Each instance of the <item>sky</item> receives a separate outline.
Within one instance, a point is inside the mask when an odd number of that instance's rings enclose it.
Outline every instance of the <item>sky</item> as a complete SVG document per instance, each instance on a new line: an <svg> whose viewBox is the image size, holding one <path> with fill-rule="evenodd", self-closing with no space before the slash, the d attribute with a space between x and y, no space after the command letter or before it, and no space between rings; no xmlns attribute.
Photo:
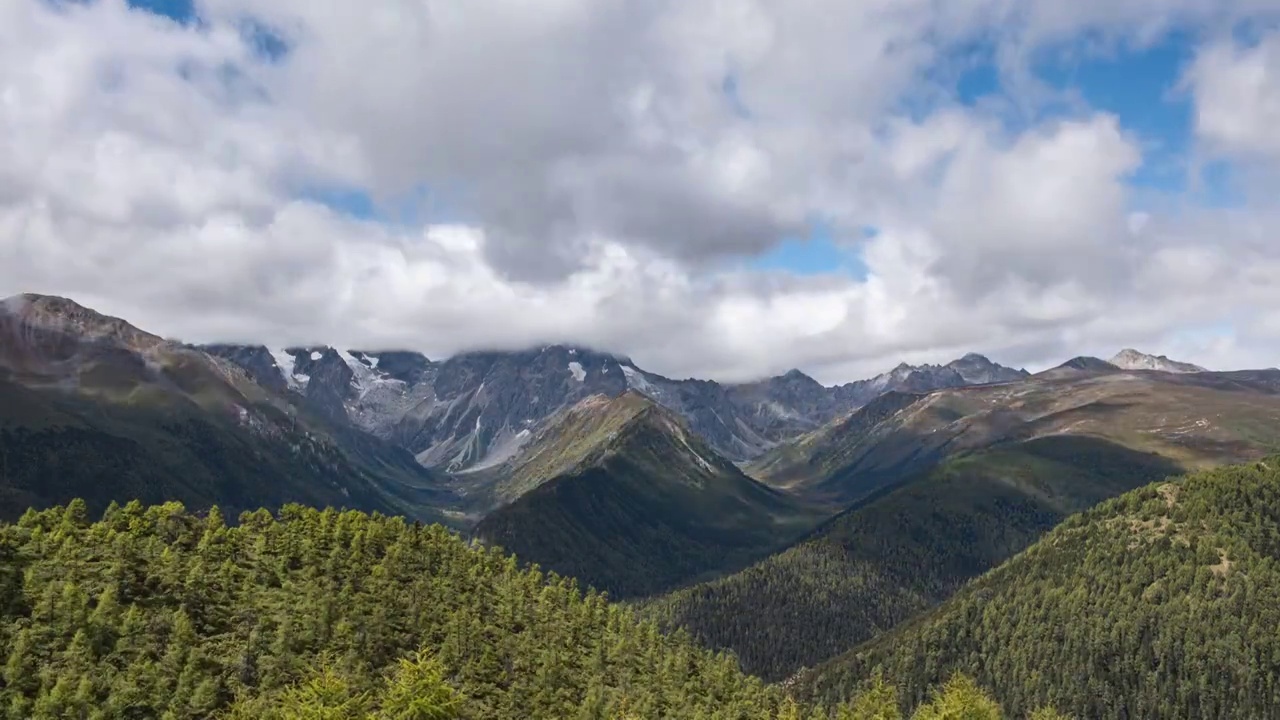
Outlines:
<svg viewBox="0 0 1280 720"><path fill-rule="evenodd" d="M559 342L612 350L664 375L743 381L798 368L828 384L866 377L906 362L944 362L974 350L1009 365L1041 370L1083 353L1105 357L1129 346L1218 369L1280 366L1280 5L1273 0L731 0L272 0L0 0L0 295L34 292L66 296L154 332L192 342L224 341L419 350L437 358L472 349L513 349Z"/></svg>

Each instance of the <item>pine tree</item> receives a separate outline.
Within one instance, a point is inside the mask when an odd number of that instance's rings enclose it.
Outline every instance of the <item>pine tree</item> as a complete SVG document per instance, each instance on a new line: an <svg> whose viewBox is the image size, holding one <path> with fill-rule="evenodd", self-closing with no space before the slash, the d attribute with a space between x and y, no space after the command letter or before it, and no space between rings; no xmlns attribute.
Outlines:
<svg viewBox="0 0 1280 720"><path fill-rule="evenodd" d="M935 694L931 701L917 709L911 720L999 720L1003 717L1000 707L976 685L971 678L957 673Z"/></svg>
<svg viewBox="0 0 1280 720"><path fill-rule="evenodd" d="M457 717L461 702L460 696L443 680L444 669L436 658L424 651L420 651L399 660L382 695L381 707L374 717L378 720L450 720Z"/></svg>
<svg viewBox="0 0 1280 720"><path fill-rule="evenodd" d="M852 700L838 707L835 720L901 720L901 712L896 688L886 682L882 672L877 672L873 677L869 687Z"/></svg>

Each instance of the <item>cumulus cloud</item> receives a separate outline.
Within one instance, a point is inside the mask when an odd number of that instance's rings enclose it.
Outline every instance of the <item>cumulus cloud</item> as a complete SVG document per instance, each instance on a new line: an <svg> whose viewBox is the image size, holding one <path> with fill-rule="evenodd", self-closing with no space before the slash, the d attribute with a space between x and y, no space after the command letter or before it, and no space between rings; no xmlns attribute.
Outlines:
<svg viewBox="0 0 1280 720"><path fill-rule="evenodd" d="M1280 68L1280 32L1276 32L1251 45L1243 45L1231 39L1216 42L1202 49L1184 79L1196 96L1196 132L1214 151L1245 157L1260 153L1280 159Z"/></svg>
<svg viewBox="0 0 1280 720"><path fill-rule="evenodd" d="M1037 53L1085 33L1141 44L1181 24L1227 23L1269 10L1268 3L1131 0L1086 3L906 0L835 2L557 0L541 3L383 0L370 6L335 2L208 0L196 3L201 22L178 24L112 0L78 3L0 1L0 290L62 293L155 331L191 339L413 348L438 356L477 347L513 348L551 341L581 342L624 353L658 372L739 380L801 366L827 382L852 379L908 361L939 361L975 348L1010 363L1040 366L1083 352L1105 354L1127 344L1220 366L1259 362L1280 345L1280 323L1253 308L1276 304L1280 218L1262 208L1138 208L1129 178L1143 164L1142 143L1114 116L1091 109L1019 124L958 102L946 65L973 42L994 43L1011 78ZM1276 35L1250 46L1210 43L1188 71L1201 138L1218 152L1275 156ZM742 270L740 262L806 230L817 218L866 266L866 278ZM381 213L355 218L315 198L348 191L369 193ZM248 20L274 34L286 50L273 56L242 30ZM392 211L425 197L406 218Z"/></svg>

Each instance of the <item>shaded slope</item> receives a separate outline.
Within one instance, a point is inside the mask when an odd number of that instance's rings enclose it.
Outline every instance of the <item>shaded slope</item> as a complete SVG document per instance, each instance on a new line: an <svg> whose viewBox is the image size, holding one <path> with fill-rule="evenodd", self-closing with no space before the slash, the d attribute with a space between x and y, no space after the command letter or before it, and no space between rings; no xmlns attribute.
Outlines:
<svg viewBox="0 0 1280 720"><path fill-rule="evenodd" d="M180 500L196 508L217 504L233 509L278 505L291 501L401 512L425 519L439 517L434 508L447 502L448 494L436 476L416 464L407 452L371 437L333 427L258 384L236 365L144 332L119 319L106 317L61 298L27 295L5 301L0 320L0 516L14 517L30 505L43 506L82 496L96 511L112 500Z"/></svg>
<svg viewBox="0 0 1280 720"><path fill-rule="evenodd" d="M1270 461L1203 472L1173 482L1150 485L1071 518L1031 548L974 582L938 609L802 677L800 686L827 697L848 694L878 666L904 686L906 701L923 696L925 684L956 669L971 671L1017 713L1050 698L1062 710L1090 718L1259 718L1280 716L1280 637L1275 633L1280 614L1280 462Z"/></svg>
<svg viewBox="0 0 1280 720"><path fill-rule="evenodd" d="M634 392L612 399L592 397L568 412L552 433L545 433L508 480L511 491L526 490L516 500L486 516L475 529L475 536L502 546L521 558L623 597L658 592L716 570L743 565L794 538L815 520L816 513L781 493L753 481L713 451L670 412Z"/></svg>
<svg viewBox="0 0 1280 720"><path fill-rule="evenodd" d="M734 650L747 671L775 680L839 654L945 599L968 580L1018 552L1069 515L1129 489L1179 471L1177 466L1158 456L1134 452L1099 439L1058 436L987 450L953 459L895 489L884 490L823 525L803 541L734 575L675 592L647 606L644 611L668 627L684 627L709 647Z"/></svg>

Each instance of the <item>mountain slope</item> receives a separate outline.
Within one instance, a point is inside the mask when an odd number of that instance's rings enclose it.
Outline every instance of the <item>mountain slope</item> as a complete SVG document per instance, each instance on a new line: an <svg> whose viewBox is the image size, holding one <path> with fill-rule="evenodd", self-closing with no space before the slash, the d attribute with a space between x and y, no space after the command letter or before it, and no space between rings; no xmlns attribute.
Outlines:
<svg viewBox="0 0 1280 720"><path fill-rule="evenodd" d="M827 697L848 694L878 666L903 685L907 702L925 695L924 685L957 669L972 671L983 685L994 688L1012 712L1023 712L1047 699L1080 718L1210 718L1275 717L1279 715L1280 637L1274 633L1280 618L1280 461L1273 459L1251 465L1207 471L1171 482L1149 485L1068 520L1029 549L974 582L936 610L802 677L801 686Z"/></svg>
<svg viewBox="0 0 1280 720"><path fill-rule="evenodd" d="M1180 471L1178 466L1158 456L1134 452L1098 439L1058 436L982 451L951 460L893 490L880 492L823 525L803 541L733 575L672 593L646 606L645 612L668 628L683 627L708 647L733 650L747 671L775 681L838 654L944 600L968 580L1018 552L1070 514L1145 483Z"/></svg>
<svg viewBox="0 0 1280 720"><path fill-rule="evenodd" d="M1039 375L1015 383L944 389L925 395L887 394L853 414L776 449L747 466L748 473L769 484L786 487L817 500L851 504L890 482L926 469L949 456L1002 444L1061 434L1100 437L1139 451L1159 453L1189 468L1252 460L1280 446L1280 371L1178 374L1122 371L1108 364L1109 371L1093 372L1099 366L1084 361L1067 374Z"/></svg>
<svg viewBox="0 0 1280 720"><path fill-rule="evenodd" d="M373 438L330 427L254 381L236 365L142 331L117 318L106 317L61 298L29 295L5 300L0 311L0 485L4 487L0 515L14 517L30 505L44 506L82 495L98 510L113 500L139 499L150 502L176 499L200 508L219 503L231 511L298 501L320 505L346 505L435 519L448 494L435 475L415 463L406 452Z"/></svg>
<svg viewBox="0 0 1280 720"><path fill-rule="evenodd" d="M792 548L729 577L682 591L654 605L653 613L669 626L684 626L711 646L735 649L749 670L777 679L867 639L948 597L961 583L1017 552L1068 514L1146 482L1185 470L1246 461L1280 450L1280 372L1174 374L1116 371L1057 379L1032 378L1007 385L947 389L926 395L888 394L842 420L772 453L747 468L756 477L813 500L853 507Z"/></svg>
<svg viewBox="0 0 1280 720"><path fill-rule="evenodd" d="M749 562L795 537L814 523L817 513L781 493L753 481L713 451L675 415L638 393L630 392L617 398L591 397L561 415L513 469L500 495L516 499L486 516L475 528L474 535L515 553L521 560L533 562L619 596L645 595L667 589L708 572Z"/></svg>

